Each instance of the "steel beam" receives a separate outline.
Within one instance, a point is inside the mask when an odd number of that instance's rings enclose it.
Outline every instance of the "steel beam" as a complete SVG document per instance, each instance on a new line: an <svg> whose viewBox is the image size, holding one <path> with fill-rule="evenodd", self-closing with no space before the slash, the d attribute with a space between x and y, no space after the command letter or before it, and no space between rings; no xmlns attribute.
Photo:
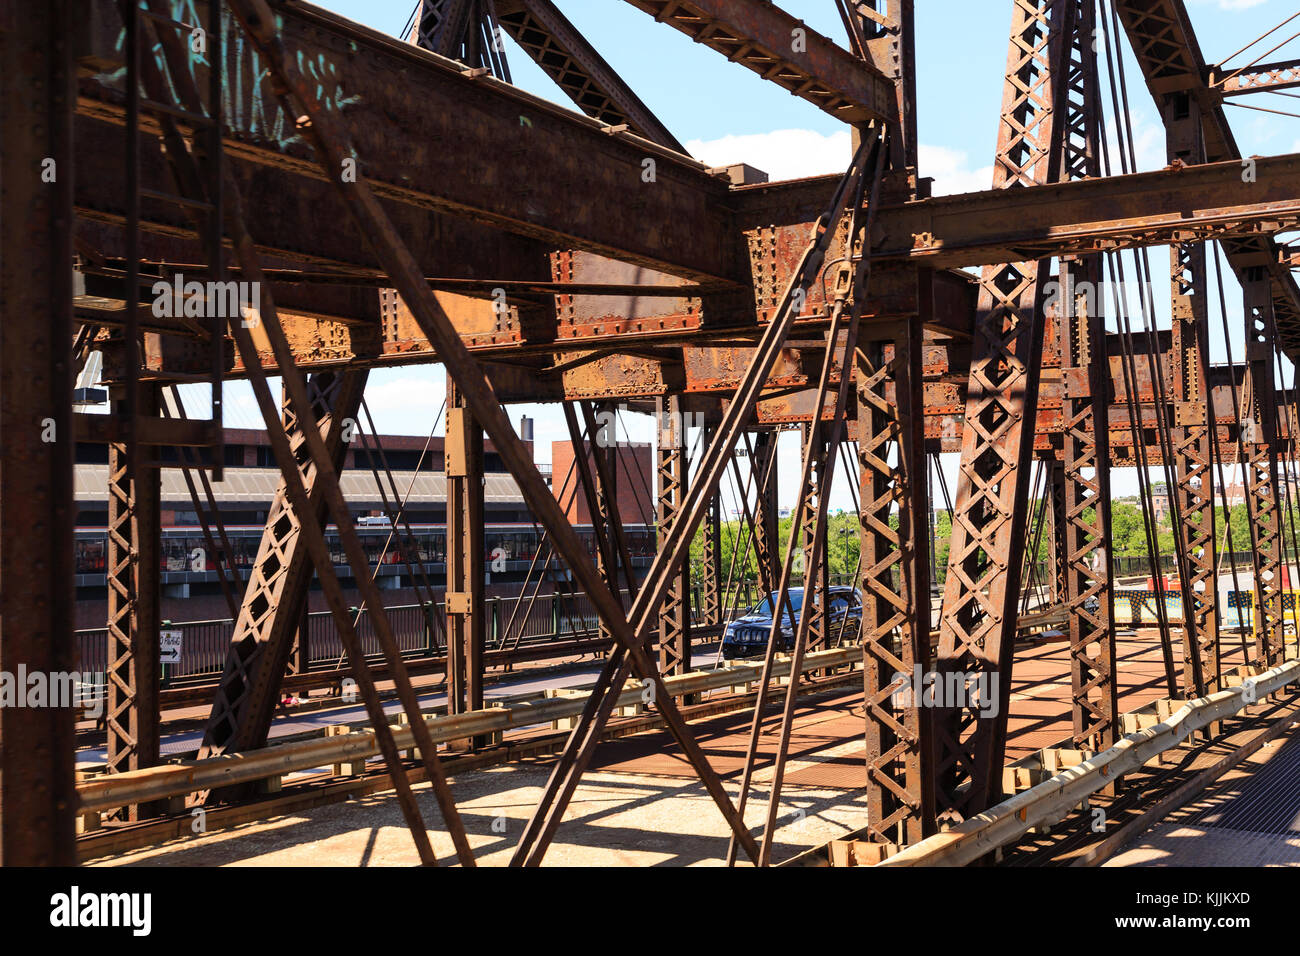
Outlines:
<svg viewBox="0 0 1300 956"><path fill-rule="evenodd" d="M1022 188L939 197L881 211L879 258L920 260L936 268L964 267L1052 254L1081 254L1215 238L1268 241L1267 235L1300 225L1300 154L1254 159L1257 180L1244 182L1241 161L1050 184L1022 182Z"/></svg>
<svg viewBox="0 0 1300 956"><path fill-rule="evenodd" d="M1060 463L1052 461L1057 600L1067 608L1071 680L1071 717L1073 738L1078 749L1099 751L1113 744L1120 736L1113 608L1114 599L1110 477L1112 463L1108 424L1112 398L1101 290L1104 282L1100 255L1061 259L1058 271L1061 307L1057 327L1062 369L1061 406L1062 427ZM1102 175L1102 93L1097 60L1096 0L1071 0L1074 4L1068 53L1065 129L1062 139L1063 176L1074 181Z"/></svg>
<svg viewBox="0 0 1300 956"><path fill-rule="evenodd" d="M565 403L564 411L574 457L574 464L585 499L595 541L597 569L612 592L616 594L620 591L619 568L622 563L630 596L634 591L631 563L624 544L615 483L618 466L616 437L613 429L601 429L591 403L583 402L582 409L586 432L585 437L571 403ZM601 620L599 630L601 641L612 641L612 634L607 624Z"/></svg>
<svg viewBox="0 0 1300 956"><path fill-rule="evenodd" d="M292 505L286 481L282 479L267 514L267 519L235 626L199 753L203 757L255 749L265 745L295 636L301 627L312 576L311 556L301 534L302 524ZM342 468L347 446L343 439L347 422L355 423L367 377L366 370L317 373L306 382L322 435L336 468ZM305 455L307 438L286 396L282 404L282 424L297 461ZM304 487L320 521L325 521L325 504L314 466L309 460L302 467Z"/></svg>
<svg viewBox="0 0 1300 956"><path fill-rule="evenodd" d="M638 135L685 155L686 150L551 0L495 0L501 25L521 47L565 92L585 114L611 126L625 125Z"/></svg>
<svg viewBox="0 0 1300 956"><path fill-rule="evenodd" d="M728 184L708 173L707 167L674 151L580 115L486 75L466 75L465 66L309 5L277 1L271 4L280 20L284 44L309 65L324 107L365 150L356 159L356 174L382 199L458 216L544 241L552 248L586 249L686 277L743 281L745 260L741 238L729 229ZM227 117L238 138L226 141L229 163L248 202L275 209L290 196L324 222L358 236L353 256L367 257L366 243L346 221L315 160L296 149L296 122L272 90L259 53L231 20L222 48L228 51L227 76L241 93ZM94 55L106 65L118 58L120 23L111 0L93 0L90 8ZM108 74L83 82L81 112L120 122L121 101ZM316 240L297 222L284 231L284 246L306 249ZM287 189L278 170L291 171L298 182ZM428 235L430 248L442 246L441 237ZM184 230L184 218L177 216L170 223ZM530 175L517 175L523 163Z"/></svg>
<svg viewBox="0 0 1300 956"><path fill-rule="evenodd" d="M704 627L716 627L722 624L722 560L721 531L722 523L720 492L713 495L701 530L702 542L701 556L702 560L701 597L702 602L700 618ZM703 440L706 446L712 442L716 430L712 427L706 427Z"/></svg>
<svg viewBox="0 0 1300 956"><path fill-rule="evenodd" d="M1064 586L1057 599L1066 605L1070 660L1072 731L1077 749L1097 751L1113 745L1120 736L1114 622L1113 545L1111 529L1111 453L1108 428L1099 427L1111 404L1099 346L1104 343L1104 321L1095 297L1075 292L1084 283L1100 283L1100 262L1091 258L1061 263L1062 298L1068 317L1063 345L1064 378L1062 459L1058 467L1060 504L1055 514L1057 560Z"/></svg>
<svg viewBox="0 0 1300 956"><path fill-rule="evenodd" d="M1167 100L1182 92L1198 100L1203 124L1206 154L1208 162L1236 161L1246 176L1255 160L1243 160L1228 121L1220 92L1210 86L1210 77L1183 0L1113 0L1113 11L1127 34L1148 87L1163 117ZM1225 251L1240 280L1245 269L1261 265L1267 268L1278 332L1282 346L1292 357L1300 352L1300 286L1280 262L1277 242L1267 235L1247 236L1225 244Z"/></svg>
<svg viewBox="0 0 1300 956"><path fill-rule="evenodd" d="M632 5L747 68L846 123L865 123L874 119L897 125L897 107L893 82L871 64L855 56L767 0L628 0Z"/></svg>
<svg viewBox="0 0 1300 956"><path fill-rule="evenodd" d="M755 434L753 447L752 472L755 476L754 523L754 544L759 585L765 596L776 589L779 573L779 483L778 450L780 432L774 430L763 430Z"/></svg>
<svg viewBox="0 0 1300 956"><path fill-rule="evenodd" d="M416 21L416 31L419 45L442 56L470 62L464 55L465 49L470 43L467 38L471 31L476 4L475 0L420 0Z"/></svg>
<svg viewBox="0 0 1300 956"><path fill-rule="evenodd" d="M918 150L916 100L916 76L914 0L852 0L848 26L856 53L892 80L895 86L899 126L891 143L892 157L891 166L896 170L906 170L914 176L918 163Z"/></svg>
<svg viewBox="0 0 1300 956"><path fill-rule="evenodd" d="M1230 71L1220 66L1211 71L1210 86L1219 90L1226 97L1234 96L1263 91L1277 91L1300 87L1300 60L1293 60L1265 63L1237 71Z"/></svg>
<svg viewBox="0 0 1300 956"><path fill-rule="evenodd" d="M7 673L67 674L77 667L73 612L74 447L72 421L73 144L71 114L75 99L72 32L78 4L63 0L33 5L7 0L0 4L0 224L0 429L4 442L3 465L0 469L0 669ZM74 707L0 707L0 865L9 866L75 866Z"/></svg>
<svg viewBox="0 0 1300 956"><path fill-rule="evenodd" d="M802 426L803 449L812 456L810 480L805 495L800 532L803 599L800 616L810 616L807 628L807 649L811 651L825 649L829 636L829 605L827 564L829 560L827 522L818 520L817 500L826 485L828 473L835 468L838 449L829 446L827 424L820 420L812 420Z"/></svg>

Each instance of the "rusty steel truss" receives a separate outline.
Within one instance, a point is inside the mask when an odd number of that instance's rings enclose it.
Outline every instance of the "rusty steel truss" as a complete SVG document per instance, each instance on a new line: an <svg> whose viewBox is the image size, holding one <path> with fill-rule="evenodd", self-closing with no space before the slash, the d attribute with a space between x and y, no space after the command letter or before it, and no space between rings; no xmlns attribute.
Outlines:
<svg viewBox="0 0 1300 956"><path fill-rule="evenodd" d="M542 862L626 686L640 685L728 828L728 861L769 865L801 680L773 684L781 615L769 636L738 790L716 771L662 678L691 671L731 610L722 488L735 485L744 565L781 608L801 577L804 609L790 628L793 675L807 653L852 641L862 646L865 812L860 835L886 852L1000 802L1027 549L1042 539L1032 475L1044 468L1055 598L1065 609L1074 746L1101 750L1119 738L1111 469L1165 469L1183 621L1160 623L1173 695L1173 641L1182 640L1182 692L1201 695L1222 686L1218 492L1239 468L1248 510L1257 617L1250 663L1279 663L1287 649L1283 602L1296 416L1277 371L1300 351L1299 257L1275 237L1300 227L1300 156L1242 158L1224 112L1225 97L1300 86L1294 61L1231 71L1205 64L1183 0L1006 0L1012 20L991 190L934 198L919 166L913 0L835 0L848 43L827 38L767 0L627 0L634 7L847 125L854 137L844 173L780 183L698 163L552 0L420 0L404 37L387 37L310 5L286 0L0 0L0 185L4 200L0 341L0 584L0 669L72 670L73 442L109 445L107 772L140 771L159 764L159 469L183 466L235 624L204 732L200 759L265 748L285 676L306 667L306 595L320 586L423 864L439 863L411 785L429 780L460 865L476 858L441 761L448 751L493 747L486 737L435 747L339 482L372 368L439 363L448 373L443 470L447 480L446 667L449 712L483 710L487 622L483 533L486 441L512 476L551 556L596 611L606 659L511 857L518 866ZM74 708L0 712L0 752L0 863L74 862ZM209 483L221 480L221 387L234 379L250 383L282 476L247 583L235 577ZM626 410L656 415L655 556L638 580L618 509L622 464L601 423ZM850 636L832 618L830 501L842 465L858 509L860 625ZM541 475L505 408L523 401L560 403L574 451L574 490ZM1211 365L1209 277L1219 249L1245 292L1244 364ZM1123 59L1134 58L1166 128L1168 169L1135 171ZM257 300L200 316L149 308L155 285L179 278L257 284ZM1150 281L1150 246L1169 247L1170 328L1097 291L1129 274ZM931 458L959 455L949 555L936 608ZM91 351L102 352L113 415L74 414L72 382ZM557 106L512 86L504 36L540 66L577 109ZM752 833L744 817L767 717L779 726L763 826ZM950 685L993 687L996 699L927 700L900 692L900 680L931 670ZM324 531L332 523L380 654L367 656ZM374 683L379 659L416 739L404 762ZM779 487L780 433L798 429L801 451L797 485ZM188 418L174 387L198 382L212 389L212 418ZM570 493L594 517L591 553L564 507ZM700 538L702 578L691 576L690 545ZM132 821L166 810L142 804L125 810ZM194 800L242 800L234 786ZM1123 155L1108 154L1108 120Z"/></svg>

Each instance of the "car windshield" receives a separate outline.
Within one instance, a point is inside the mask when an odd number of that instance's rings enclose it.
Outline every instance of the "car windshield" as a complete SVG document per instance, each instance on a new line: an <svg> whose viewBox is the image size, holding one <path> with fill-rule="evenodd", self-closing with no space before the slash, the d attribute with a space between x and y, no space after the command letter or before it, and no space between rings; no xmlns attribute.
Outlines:
<svg viewBox="0 0 1300 956"><path fill-rule="evenodd" d="M771 594L752 609L751 614L758 616L768 617L772 617L772 610L776 596L775 594ZM802 592L789 592L788 598L790 603L796 611L800 609L802 598Z"/></svg>

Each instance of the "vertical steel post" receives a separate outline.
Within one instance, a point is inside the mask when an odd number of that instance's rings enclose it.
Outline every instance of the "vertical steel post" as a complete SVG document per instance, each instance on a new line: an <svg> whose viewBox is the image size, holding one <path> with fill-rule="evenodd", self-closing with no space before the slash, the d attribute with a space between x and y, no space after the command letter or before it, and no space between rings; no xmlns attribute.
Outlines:
<svg viewBox="0 0 1300 956"><path fill-rule="evenodd" d="M1184 608L1184 687L1190 690L1195 687L1193 653L1199 658L1199 668L1206 693L1217 691L1220 662L1217 613L1217 565L1211 434L1212 406L1208 382L1208 296L1206 254L1203 242L1182 242L1170 246L1173 371L1171 396L1173 419L1170 431L1174 448L1175 491L1182 526L1180 535L1189 576L1183 591L1190 606ZM1188 164L1205 163L1206 157L1201 112L1196 100L1184 91L1170 96L1164 104L1168 160Z"/></svg>
<svg viewBox="0 0 1300 956"><path fill-rule="evenodd" d="M1064 259L1061 264L1063 391L1063 524L1058 542L1064 560L1068 634L1070 639L1072 723L1076 748L1102 750L1114 744L1119 737L1113 605L1113 547L1111 531L1110 457L1108 420L1110 400L1104 324L1100 309L1100 261L1094 256L1080 260Z"/></svg>
<svg viewBox="0 0 1300 956"><path fill-rule="evenodd" d="M1066 504L1067 492L1067 475L1064 463L1054 449L1041 459L1041 466L1048 471L1047 492L1048 512L1044 520L1050 519L1052 548L1050 561L1052 600L1056 605L1068 605L1069 600L1067 528L1068 524ZM1031 526L1027 541L1028 547L1041 539ZM1030 568L1036 568L1038 554L1029 555Z"/></svg>
<svg viewBox="0 0 1300 956"><path fill-rule="evenodd" d="M675 394L657 400L658 449L657 454L657 518L660 541L670 532L685 499L688 478L686 438L680 396ZM660 671L663 676L688 672L691 667L690 607L690 561L686 554L665 594L661 611L659 634L659 651Z"/></svg>
<svg viewBox="0 0 1300 956"><path fill-rule="evenodd" d="M994 700L981 701L964 691L961 699L946 700L936 715L938 807L964 818L993 804L1000 796L1021 570L1018 550L1024 540L1042 348L1042 298L1047 272L1043 262L1026 261L985 267L981 279L974 333L962 449L937 664L946 686L980 687ZM1073 0L1015 0L994 178L995 189L1056 182L1061 170L1066 58L1074 13Z"/></svg>
<svg viewBox="0 0 1300 956"><path fill-rule="evenodd" d="M802 429L804 448L812 455L813 461L800 534L803 550L803 604L799 616L810 615L806 650L813 651L824 649L829 633L828 616L829 610L827 564L829 560L827 521L818 522L815 503L826 480L827 472L835 466L834 450L829 448L825 439L826 429L822 421L807 422ZM813 561L814 551L821 555L821 561ZM815 572L809 575L809 570L814 568Z"/></svg>
<svg viewBox="0 0 1300 956"><path fill-rule="evenodd" d="M895 80L900 123L891 140L891 168L914 174L918 161L918 139L917 135L914 0L855 0L854 13L872 63L883 70Z"/></svg>
<svg viewBox="0 0 1300 956"><path fill-rule="evenodd" d="M701 532L702 538L701 624L705 627L716 628L721 624L722 598L720 593L722 573L721 522L721 494L720 489L711 496ZM705 432L704 443L706 447L713 442L716 430L710 426Z"/></svg>
<svg viewBox="0 0 1300 956"><path fill-rule="evenodd" d="M860 528L865 730L867 765L867 829L875 842L913 843L934 831L931 710L914 697L916 674L929 670L930 608L930 546L922 380L922 317L918 314L893 341L868 341L856 353L858 452L860 467ZM928 271L920 270L920 283L930 283ZM897 528L890 519L897 512Z"/></svg>
<svg viewBox="0 0 1300 956"><path fill-rule="evenodd" d="M1246 329L1246 354L1251 416L1245 448L1248 460L1246 493L1249 519L1254 531L1256 614L1256 653L1258 662L1270 666L1282 662L1284 650L1282 539L1282 512L1279 504L1278 447L1278 411L1274 370L1275 328L1270 282L1262 267L1251 267L1242 281Z"/></svg>
<svg viewBox="0 0 1300 956"><path fill-rule="evenodd" d="M777 459L779 432L771 428L756 433L754 442L752 464L755 486L754 514L754 544L760 592L759 600L776 590L779 576L779 502L778 498L779 470Z"/></svg>
<svg viewBox="0 0 1300 956"><path fill-rule="evenodd" d="M142 462L141 449L117 441L109 445L108 533L107 574L108 589L107 718L106 761L108 772L122 772L156 766L159 756L160 472L155 465ZM136 415L145 418L158 412L159 386L142 384L137 393ZM139 806L128 807L126 818L133 821L149 814Z"/></svg>
<svg viewBox="0 0 1300 956"><path fill-rule="evenodd" d="M483 708L483 658L486 637L484 509L484 435L454 378L448 374L445 448L447 553L448 688L450 713L462 713Z"/></svg>
<svg viewBox="0 0 1300 956"><path fill-rule="evenodd" d="M0 480L0 670L67 674L77 667L73 615L74 444L72 422L73 113L75 105L74 32L69 29L79 5L63 0L35 4L0 3L0 234L0 430L5 445ZM7 866L75 866L74 708L70 706L0 707L0 864Z"/></svg>

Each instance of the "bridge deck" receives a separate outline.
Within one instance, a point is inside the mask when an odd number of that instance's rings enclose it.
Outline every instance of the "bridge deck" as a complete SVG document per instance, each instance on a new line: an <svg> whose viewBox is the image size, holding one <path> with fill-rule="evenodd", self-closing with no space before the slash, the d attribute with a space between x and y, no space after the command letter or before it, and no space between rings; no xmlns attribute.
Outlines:
<svg viewBox="0 0 1300 956"><path fill-rule="evenodd" d="M1106 863L1110 866L1300 866L1300 738L1292 736L1270 741L1196 798L1151 829Z"/></svg>
<svg viewBox="0 0 1300 956"><path fill-rule="evenodd" d="M725 823L664 731L651 731L602 743L546 858L547 865L720 865L728 843ZM388 792L338 804L323 806L98 861L110 865L415 865L416 856L393 796ZM795 722L774 859L775 863L861 827L865 813L861 695L859 690L829 689L801 702ZM548 777L552 757L456 774L450 782L480 863L504 865ZM1010 761L1069 737L1068 650L1063 642L1022 646L1018 653L1010 719ZM1159 642L1150 631L1119 636L1121 710L1130 711L1165 695ZM733 788L743 766L750 711L697 720L692 725L711 763ZM778 724L774 714L766 723L755 781L758 799L752 800L745 817L755 829L762 823ZM451 857L450 838L440 829L436 806L426 786L416 788L440 859Z"/></svg>

